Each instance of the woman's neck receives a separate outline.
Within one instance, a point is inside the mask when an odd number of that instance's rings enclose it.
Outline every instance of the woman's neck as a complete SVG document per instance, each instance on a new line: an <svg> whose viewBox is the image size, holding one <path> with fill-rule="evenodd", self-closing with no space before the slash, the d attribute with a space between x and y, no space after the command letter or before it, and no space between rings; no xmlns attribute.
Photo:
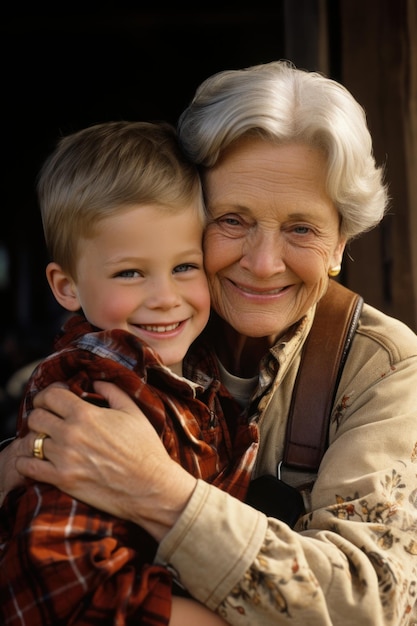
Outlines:
<svg viewBox="0 0 417 626"><path fill-rule="evenodd" d="M255 376L259 371L259 363L270 347L270 337L265 337L255 338L242 335L236 331L220 318L217 318L213 335L213 342L216 353L223 366L233 375L244 378L249 378Z"/></svg>

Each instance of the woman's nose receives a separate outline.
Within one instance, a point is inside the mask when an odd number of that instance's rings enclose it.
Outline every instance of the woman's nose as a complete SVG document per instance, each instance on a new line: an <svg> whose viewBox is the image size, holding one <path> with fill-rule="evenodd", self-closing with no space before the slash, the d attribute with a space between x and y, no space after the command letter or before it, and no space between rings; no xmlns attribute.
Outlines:
<svg viewBox="0 0 417 626"><path fill-rule="evenodd" d="M284 244L281 234L273 230L255 232L245 242L243 246L241 261L240 262L242 266L253 274L261 278L266 278L285 271L286 266L284 260Z"/></svg>

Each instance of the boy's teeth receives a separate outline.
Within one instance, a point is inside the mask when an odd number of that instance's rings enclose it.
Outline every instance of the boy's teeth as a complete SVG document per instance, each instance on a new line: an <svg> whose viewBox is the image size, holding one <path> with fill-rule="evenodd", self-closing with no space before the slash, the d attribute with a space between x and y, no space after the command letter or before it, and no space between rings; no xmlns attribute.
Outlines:
<svg viewBox="0 0 417 626"><path fill-rule="evenodd" d="M174 324L166 325L167 326L157 325L141 325L142 328L147 331L152 332L161 332L161 333L170 331L175 329L179 326L179 322Z"/></svg>

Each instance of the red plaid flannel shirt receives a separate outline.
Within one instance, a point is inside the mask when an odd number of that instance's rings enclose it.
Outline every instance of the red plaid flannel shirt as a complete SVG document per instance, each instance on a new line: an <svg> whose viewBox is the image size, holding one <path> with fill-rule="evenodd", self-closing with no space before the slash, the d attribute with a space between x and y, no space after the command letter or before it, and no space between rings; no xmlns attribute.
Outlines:
<svg viewBox="0 0 417 626"><path fill-rule="evenodd" d="M74 499L51 486L41 483L33 483L10 493L0 512L0 612L2 626L93 625L131 625L161 626L169 623L172 578L167 570L152 563L157 546L151 536L137 526L117 519ZM196 476L213 483L242 500L245 496L257 451L257 430L255 425L246 423L237 404L219 381L203 377L208 384L198 389L183 379L174 376L164 367L155 353L131 334L123 331L97 331L78 315L68 321L56 343L57 351L39 365L28 384L19 419L19 435L27 431L26 422L35 393L54 381L66 381L72 390L94 402L104 402L93 390L92 381L99 379L114 382L131 396L145 413L159 434L171 457ZM210 350L200 358L211 359Z"/></svg>

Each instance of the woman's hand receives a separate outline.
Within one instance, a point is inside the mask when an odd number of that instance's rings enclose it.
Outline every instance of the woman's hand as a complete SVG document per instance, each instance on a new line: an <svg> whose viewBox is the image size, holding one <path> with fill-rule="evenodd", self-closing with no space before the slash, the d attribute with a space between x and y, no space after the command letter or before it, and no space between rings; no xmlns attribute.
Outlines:
<svg viewBox="0 0 417 626"><path fill-rule="evenodd" d="M17 487L24 485L26 479L16 470L16 460L20 454L25 454L27 450L28 442L21 439L16 438L0 452L0 506L1 506L7 494L12 490Z"/></svg>
<svg viewBox="0 0 417 626"><path fill-rule="evenodd" d="M29 416L29 426L32 432L25 437L26 443L23 454L16 459L16 469L26 477L52 484L76 498L118 517L135 522L152 534L157 541L161 540L179 517L194 489L197 480L170 458L156 432L144 414L127 395L111 383L97 382L94 387L108 402L111 408L98 407L83 400L62 386L52 385L39 393L34 400L35 408ZM36 434L41 432L48 436L44 441L44 461L34 458L31 451Z"/></svg>
<svg viewBox="0 0 417 626"><path fill-rule="evenodd" d="M195 626L196 623L200 626L226 626L230 623L227 622L221 617L204 606L191 598L187 598L173 595L172 600L171 618L170 616L169 626Z"/></svg>

